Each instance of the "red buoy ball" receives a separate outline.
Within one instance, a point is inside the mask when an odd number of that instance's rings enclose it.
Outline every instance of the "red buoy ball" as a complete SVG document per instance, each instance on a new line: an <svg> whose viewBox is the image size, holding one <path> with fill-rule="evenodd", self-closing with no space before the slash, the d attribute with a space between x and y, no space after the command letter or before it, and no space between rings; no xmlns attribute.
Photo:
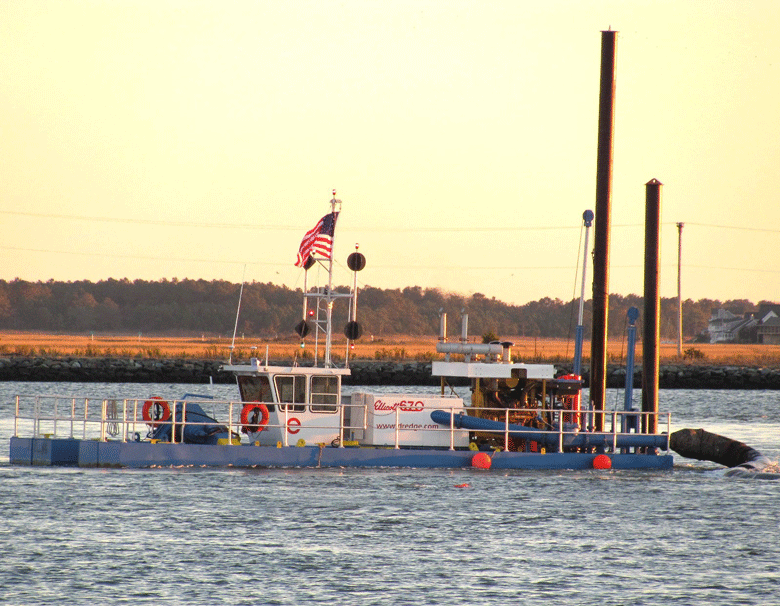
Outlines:
<svg viewBox="0 0 780 606"><path fill-rule="evenodd" d="M611 469L612 465L611 459L607 455L603 454L598 454L593 460L593 469L606 470Z"/></svg>
<svg viewBox="0 0 780 606"><path fill-rule="evenodd" d="M492 462L491 457L487 453L483 452L478 452L473 456L471 461L472 467L482 469L490 469Z"/></svg>

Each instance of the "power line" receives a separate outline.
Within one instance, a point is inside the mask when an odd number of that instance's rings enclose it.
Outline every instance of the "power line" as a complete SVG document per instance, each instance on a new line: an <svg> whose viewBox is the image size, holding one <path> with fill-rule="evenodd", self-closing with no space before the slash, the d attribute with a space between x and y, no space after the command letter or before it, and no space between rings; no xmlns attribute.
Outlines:
<svg viewBox="0 0 780 606"><path fill-rule="evenodd" d="M685 226L693 226L710 228L721 229L726 229L740 231L760 232L771 233L780 233L780 229L774 229L753 227L735 226L689 222L685 222Z"/></svg>
<svg viewBox="0 0 780 606"><path fill-rule="evenodd" d="M14 210L0 210L0 214L46 219L92 222L149 225L155 225L169 227L190 227L208 229L239 229L252 230L295 231L306 232L299 226L240 223L242 224L186 221L171 221L102 216L94 217L46 213L37 213ZM386 232L391 229L394 233L402 232L409 233L432 233L439 232L443 233L462 232L516 232L570 230L580 229L579 224L567 225L521 226L473 226L463 227L451 226L443 227L439 226L431 227L346 226L343 230L349 233L360 232ZM641 224L627 224L623 225L613 225L614 228L631 227L641 227Z"/></svg>
<svg viewBox="0 0 780 606"><path fill-rule="evenodd" d="M231 260L199 258L161 257L146 255L127 255L112 253L71 251L21 247L0 246L0 250L62 255L70 255L94 257L107 257L121 259L191 263L201 263L282 267L293 266L292 262L283 262ZM499 265L491 266L440 265L411 265L385 264L372 264L373 269L381 269L436 270L485 271L503 271L507 272L572 270L570 265L556 266ZM683 265L683 269L699 269L717 271L731 271L776 274L780 274L780 269L724 267L697 265ZM639 269L644 267L640 264L612 264L610 269ZM673 264L665 264L664 267L671 267Z"/></svg>
<svg viewBox="0 0 780 606"><path fill-rule="evenodd" d="M306 231L299 226L237 223L225 223L182 221L170 221L116 217L89 217L85 216L32 212L13 210L0 210L0 214L49 219L147 225L156 225L170 227L190 227L210 229L253 229L281 231ZM354 226L344 227L345 231L354 232L386 232L390 228L394 232L422 233L427 232L495 232L571 230L580 229L579 223L570 225L518 226L418 227ZM780 233L779 229L686 222L686 225L706 228L753 232ZM613 224L611 228L634 228L643 227L643 224ZM662 226L676 226L678 222L664 222Z"/></svg>
<svg viewBox="0 0 780 606"><path fill-rule="evenodd" d="M147 225L157 225L169 227L187 227L233 229L253 229L290 230L300 230L300 227L277 225L262 225L222 223L206 223L186 221L169 221L112 217L88 217L71 215L35 213L22 211L0 210L0 214L22 216L38 218L94 222L100 222Z"/></svg>

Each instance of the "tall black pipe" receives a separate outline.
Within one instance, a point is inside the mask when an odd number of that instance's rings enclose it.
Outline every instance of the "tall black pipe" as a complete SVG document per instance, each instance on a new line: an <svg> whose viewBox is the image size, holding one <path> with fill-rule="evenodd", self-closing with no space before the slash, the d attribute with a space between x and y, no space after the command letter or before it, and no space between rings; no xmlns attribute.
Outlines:
<svg viewBox="0 0 780 606"><path fill-rule="evenodd" d="M661 183L656 179L652 179L646 185L645 244L644 277L644 315L643 338L642 411L651 415L642 415L642 430L646 433L657 433L658 427L657 417L658 409L659 370L660 312L659 278L660 272L660 241Z"/></svg>
<svg viewBox="0 0 780 606"><path fill-rule="evenodd" d="M602 31L598 138L594 247L593 313L592 328L590 383L590 403L593 410L602 412L605 407L607 361L607 334L609 295L609 246L613 143L616 48L617 31ZM604 420L602 414L596 414L594 420L595 431L603 431Z"/></svg>

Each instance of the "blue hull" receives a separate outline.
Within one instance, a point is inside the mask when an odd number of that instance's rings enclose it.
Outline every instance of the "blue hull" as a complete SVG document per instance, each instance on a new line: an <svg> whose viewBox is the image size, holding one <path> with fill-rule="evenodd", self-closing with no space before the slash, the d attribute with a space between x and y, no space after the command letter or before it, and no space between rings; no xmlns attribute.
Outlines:
<svg viewBox="0 0 780 606"><path fill-rule="evenodd" d="M279 448L247 445L205 445L135 442L101 442L93 440L26 438L12 437L10 444L10 463L18 465L138 468L163 467L237 467L296 468L368 468L377 467L418 468L469 468L475 452L467 450L403 449L381 448L341 448L312 446ZM592 469L595 454L577 453L534 453L500 452L492 455L492 469ZM673 467L673 455L633 454L610 454L612 469L644 469L667 470Z"/></svg>

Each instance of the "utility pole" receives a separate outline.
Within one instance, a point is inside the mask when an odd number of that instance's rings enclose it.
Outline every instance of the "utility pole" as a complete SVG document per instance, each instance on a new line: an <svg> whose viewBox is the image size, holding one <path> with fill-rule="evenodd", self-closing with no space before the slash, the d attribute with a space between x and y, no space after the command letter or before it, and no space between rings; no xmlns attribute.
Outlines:
<svg viewBox="0 0 780 606"><path fill-rule="evenodd" d="M677 342L677 356L681 359L683 354L682 351L682 307L681 284L681 262L682 240L683 222L676 223L678 230L678 265L677 278L678 306L677 331L678 335Z"/></svg>

